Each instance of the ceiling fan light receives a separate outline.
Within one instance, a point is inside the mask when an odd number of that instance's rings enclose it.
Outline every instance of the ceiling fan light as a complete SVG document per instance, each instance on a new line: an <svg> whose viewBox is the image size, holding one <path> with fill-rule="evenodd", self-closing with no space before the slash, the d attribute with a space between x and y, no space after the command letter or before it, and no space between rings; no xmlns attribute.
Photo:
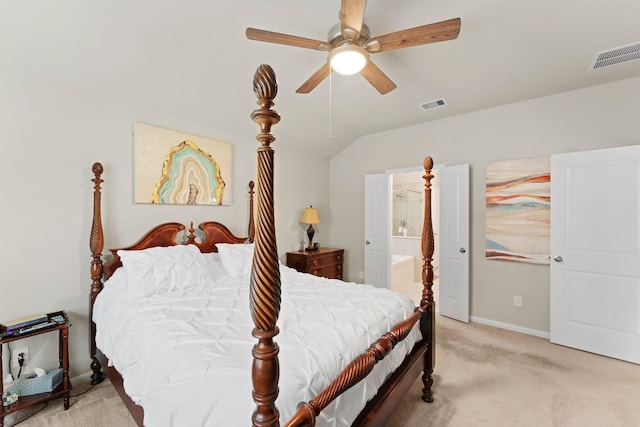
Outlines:
<svg viewBox="0 0 640 427"><path fill-rule="evenodd" d="M362 70L368 61L368 52L363 47L353 44L344 44L333 49L330 54L330 62L332 69L341 74L346 75L356 74Z"/></svg>

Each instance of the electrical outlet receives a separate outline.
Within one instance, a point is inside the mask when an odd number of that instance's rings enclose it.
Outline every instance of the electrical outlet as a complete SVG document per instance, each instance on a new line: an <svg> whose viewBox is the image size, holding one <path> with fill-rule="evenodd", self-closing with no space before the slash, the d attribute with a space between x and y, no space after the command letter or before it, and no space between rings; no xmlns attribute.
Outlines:
<svg viewBox="0 0 640 427"><path fill-rule="evenodd" d="M29 361L29 347L24 347L11 351L12 357L12 362L11 364L12 368L18 368L20 367L19 360L19 355L23 353L24 359L23 367L27 365Z"/></svg>
<svg viewBox="0 0 640 427"><path fill-rule="evenodd" d="M523 296L515 295L514 295L513 299L513 303L515 307L522 307L523 302L522 297Z"/></svg>

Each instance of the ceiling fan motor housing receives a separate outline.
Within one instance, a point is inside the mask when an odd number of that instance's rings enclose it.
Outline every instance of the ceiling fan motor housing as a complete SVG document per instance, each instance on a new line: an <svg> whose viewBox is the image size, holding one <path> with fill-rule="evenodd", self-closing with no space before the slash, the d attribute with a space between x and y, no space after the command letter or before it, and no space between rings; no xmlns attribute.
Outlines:
<svg viewBox="0 0 640 427"><path fill-rule="evenodd" d="M328 41L332 46L337 46L345 42L350 40L344 38L342 34L341 27L341 23L338 23L331 27L328 33ZM363 23L360 33L358 38L352 41L358 45L363 46L369 41L370 37L370 30L368 26Z"/></svg>

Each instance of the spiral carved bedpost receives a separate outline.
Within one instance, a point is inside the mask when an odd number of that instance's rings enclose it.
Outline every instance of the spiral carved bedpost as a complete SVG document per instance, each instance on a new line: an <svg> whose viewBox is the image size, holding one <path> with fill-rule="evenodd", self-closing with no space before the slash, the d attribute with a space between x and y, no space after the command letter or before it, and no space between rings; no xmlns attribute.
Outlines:
<svg viewBox="0 0 640 427"><path fill-rule="evenodd" d="M433 402L433 394L432 390L433 380L432 376L435 363L435 303L433 295L433 267L432 263L434 250L434 239L432 221L431 203L425 203L425 207L423 228L421 245L423 258L422 277L423 289L420 306L427 307L427 313L422 317L420 325L423 337L428 340L430 344L425 354L424 367L422 379L424 386L422 390L422 400L426 402ZM431 200L431 181L434 176L432 175L433 161L431 157L425 157L423 164L425 172L423 178L425 181L425 200Z"/></svg>
<svg viewBox="0 0 640 427"><path fill-rule="evenodd" d="M252 243L255 239L255 233L254 210L254 185L255 187L254 181L249 181L249 209L248 232L247 231L248 239Z"/></svg>
<svg viewBox="0 0 640 427"><path fill-rule="evenodd" d="M279 412L275 404L278 395L279 367L278 356L279 348L273 337L280 332L276 325L279 314L281 299L281 284L275 233L274 206L274 153L270 145L276 139L271 133L271 127L279 122L280 116L270 108L274 105L273 100L278 92L275 74L269 65L260 65L255 74L253 82L254 92L258 99L257 103L260 107L251 114L251 119L259 125L260 131L256 138L261 144L258 150L258 210L255 245L251 279L250 301L252 318L254 322L253 336L259 340L253 348L253 364L252 368L253 396L256 407L252 416L253 427L279 426Z"/></svg>
<svg viewBox="0 0 640 427"><path fill-rule="evenodd" d="M94 385L101 383L104 378L100 364L96 357L97 349L95 340L96 330L96 326L93 320L93 308L96 297L102 289L103 285L101 280L103 272L103 265L101 257L104 244L104 240L101 217L101 188L103 168L101 163L97 162L92 165L92 171L95 177L90 181L94 182L93 218L90 239L90 249L92 254L91 271L91 276L92 282L90 290L90 308L89 312L90 320L90 347L91 369L93 373L91 376L91 384Z"/></svg>

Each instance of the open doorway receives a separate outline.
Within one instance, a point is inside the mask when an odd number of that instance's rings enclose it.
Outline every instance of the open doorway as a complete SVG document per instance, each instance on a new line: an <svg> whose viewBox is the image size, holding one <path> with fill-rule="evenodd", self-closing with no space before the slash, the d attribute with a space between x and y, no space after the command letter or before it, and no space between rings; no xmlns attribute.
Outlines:
<svg viewBox="0 0 640 427"><path fill-rule="evenodd" d="M410 296L417 306L420 301L422 290L422 260L421 239L424 217L424 171L417 169L413 171L392 172L390 191L391 208L390 265L391 289ZM432 182L432 204L431 208L435 247L432 263L434 270L434 299L438 302L438 289L439 267L438 263L439 243L439 203L440 195L438 170L434 169Z"/></svg>

